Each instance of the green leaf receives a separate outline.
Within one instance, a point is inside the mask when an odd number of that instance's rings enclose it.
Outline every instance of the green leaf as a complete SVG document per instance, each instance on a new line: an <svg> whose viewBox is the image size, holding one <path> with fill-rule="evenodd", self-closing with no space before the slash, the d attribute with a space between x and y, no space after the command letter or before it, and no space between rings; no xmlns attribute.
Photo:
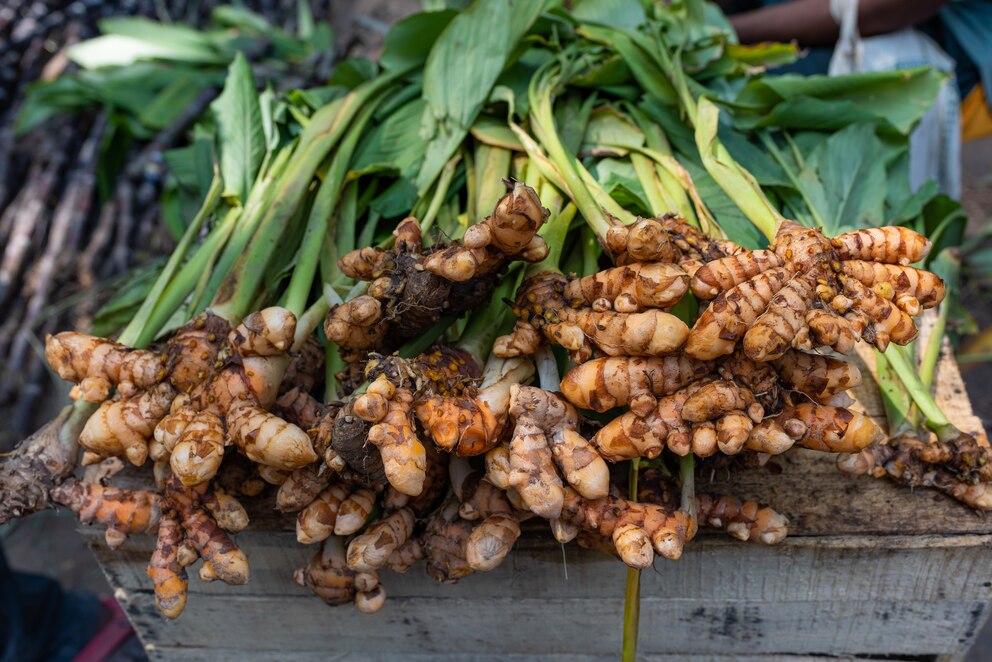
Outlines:
<svg viewBox="0 0 992 662"><path fill-rule="evenodd" d="M806 166L800 176L801 180L817 181L822 185L823 203L822 216L826 225L825 232L831 236L856 228L882 226L885 220L884 207L886 192L886 178L884 164L879 158L881 146L872 126L867 124L857 124L838 132L822 143L806 162Z"/></svg>
<svg viewBox="0 0 992 662"><path fill-rule="evenodd" d="M127 65L139 60L160 59L208 64L223 64L227 59L215 47L213 40L206 34L184 26L162 24L142 18L126 17L104 19L98 24L104 35L69 47L69 58L84 68L89 69L113 65Z"/></svg>
<svg viewBox="0 0 992 662"><path fill-rule="evenodd" d="M273 27L265 17L243 6L227 5L222 5L214 8L211 14L212 21L221 26L237 28L260 34L267 35L273 31Z"/></svg>
<svg viewBox="0 0 992 662"><path fill-rule="evenodd" d="M386 35L383 52L380 59L380 64L384 70L397 70L409 67L420 67L426 60L431 49L438 37L458 13L449 9L440 11L427 11L415 14L396 23Z"/></svg>
<svg viewBox="0 0 992 662"><path fill-rule="evenodd" d="M602 107L591 113L584 132L582 152L599 147L642 148L646 142L643 132L627 117L612 107Z"/></svg>
<svg viewBox="0 0 992 662"><path fill-rule="evenodd" d="M647 21L644 6L639 0L577 0L573 3L571 12L574 18L582 22L599 24L630 31L635 30Z"/></svg>
<svg viewBox="0 0 992 662"><path fill-rule="evenodd" d="M476 120L470 131L473 137L478 141L487 145L522 152L524 148L519 139L507 125L505 121L500 120L490 115L480 115Z"/></svg>
<svg viewBox="0 0 992 662"><path fill-rule="evenodd" d="M338 63L327 85L340 86L350 90L375 77L378 71L378 65L374 62L365 58L349 58Z"/></svg>
<svg viewBox="0 0 992 662"><path fill-rule="evenodd" d="M767 246L768 241L702 166L687 160L682 160L683 165L690 175L700 196L720 226L725 232L730 240L742 246L753 249Z"/></svg>
<svg viewBox="0 0 992 662"><path fill-rule="evenodd" d="M877 122L906 135L931 106L948 75L933 69L923 67L909 70L864 73L838 77L786 75L755 78L745 86L736 100L735 118L738 125L746 127L769 126L805 129L838 130L856 122Z"/></svg>
<svg viewBox="0 0 992 662"><path fill-rule="evenodd" d="M159 92L150 103L143 108L138 115L138 121L151 129L162 129L172 124L205 88L209 87L212 81L201 76L191 73L178 78Z"/></svg>
<svg viewBox="0 0 992 662"><path fill-rule="evenodd" d="M385 218L395 218L408 214L418 199L418 195L416 185L408 179L399 179L370 202L370 209Z"/></svg>
<svg viewBox="0 0 992 662"><path fill-rule="evenodd" d="M741 133L726 125L721 125L718 130L719 138L733 158L759 182L764 187L791 187L791 182L782 168L767 151L751 142Z"/></svg>
<svg viewBox="0 0 992 662"><path fill-rule="evenodd" d="M738 62L757 67L771 67L780 66L794 62L798 56L798 47L793 43L787 43L766 42L757 44L726 44L727 55Z"/></svg>
<svg viewBox="0 0 992 662"><path fill-rule="evenodd" d="M262 115L251 69L243 55L239 53L229 68L228 78L223 91L211 106L218 129L221 174L224 181L224 196L244 203L265 153L265 137L263 129Z"/></svg>
<svg viewBox="0 0 992 662"><path fill-rule="evenodd" d="M395 111L383 122L370 131L358 153L351 169L358 173L389 169L397 172L404 177L412 178L423 159L427 144L417 131L426 103L423 99L417 98Z"/></svg>
<svg viewBox="0 0 992 662"><path fill-rule="evenodd" d="M652 211L645 192L630 161L610 158L599 159L591 171L605 191L627 210L642 216L650 216Z"/></svg>
<svg viewBox="0 0 992 662"><path fill-rule="evenodd" d="M417 180L418 189L422 194L430 187L464 138L488 98L493 87L520 41L543 10L545 2L537 0L524 3L507 0L477 0L451 21L436 41L427 59L424 71L423 96L428 105L423 117L422 130L429 141L427 153Z"/></svg>
<svg viewBox="0 0 992 662"><path fill-rule="evenodd" d="M592 40L609 46L621 56L637 82L648 96L670 106L678 104L678 96L669 79L653 57L634 40L634 35L611 28L585 24L580 29L580 33Z"/></svg>
<svg viewBox="0 0 992 662"><path fill-rule="evenodd" d="M930 180L925 183L914 193L902 201L898 207L893 209L889 214L886 221L886 225L900 225L907 224L915 220L921 215L926 204L937 194L938 186L934 180Z"/></svg>

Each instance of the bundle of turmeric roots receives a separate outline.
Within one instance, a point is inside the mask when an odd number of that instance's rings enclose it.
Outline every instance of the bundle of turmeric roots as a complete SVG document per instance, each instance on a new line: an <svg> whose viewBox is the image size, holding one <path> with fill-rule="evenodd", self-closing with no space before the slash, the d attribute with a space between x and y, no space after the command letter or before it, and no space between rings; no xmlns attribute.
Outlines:
<svg viewBox="0 0 992 662"><path fill-rule="evenodd" d="M945 297L942 280L913 266L930 248L927 239L905 228L886 227L827 238L821 232L785 222L767 250L749 250L707 235L674 214L614 225L600 242L614 266L579 277L561 273L548 261L551 218L534 189L514 181L487 218L468 227L461 240L426 245L417 218L405 218L393 232L394 242L352 250L338 261L341 273L368 284L364 291L329 309L321 337L300 338L294 314L273 306L234 321L205 312L148 351L69 331L47 338L47 361L62 378L76 383L72 397L101 404L80 435L86 465L120 455L136 466L153 463L157 488L131 491L71 479L56 487L52 498L76 511L82 520L107 526L107 543L116 547L131 533L159 536L148 569L161 613L174 619L186 605L187 567L201 558L200 578L238 584L248 581L248 559L229 535L249 524L239 500L276 485L275 508L295 515L298 542L318 548L310 562L289 575L330 605L352 603L363 612L377 611L386 599L384 570L404 572L423 559L433 578L446 583L496 568L510 552L525 520L547 520L555 539L609 552L633 568L648 567L657 555L676 560L701 526L722 529L737 539L773 545L787 536L787 519L769 507L731 496L696 493L678 458L738 456L761 460L798 446L844 456L868 473L882 457L915 469L919 483L930 466L948 493L986 510L987 451L976 444L879 446L884 433L867 415L846 408L846 391L861 382L859 370L843 358L861 338L879 347L910 342L917 334L913 317ZM339 397L327 402L313 394L323 367L325 338L340 350ZM621 462L640 461L637 494L625 493ZM495 338L504 310L517 318L510 334ZM450 338L422 346L439 326ZM700 303L698 315L687 305L691 292Z"/></svg>

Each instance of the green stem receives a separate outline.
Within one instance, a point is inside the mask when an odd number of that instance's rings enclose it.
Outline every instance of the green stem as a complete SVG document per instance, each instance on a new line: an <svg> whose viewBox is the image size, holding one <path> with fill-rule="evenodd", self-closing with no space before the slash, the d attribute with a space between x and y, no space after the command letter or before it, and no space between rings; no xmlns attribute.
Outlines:
<svg viewBox="0 0 992 662"><path fill-rule="evenodd" d="M381 76L359 86L348 95L340 106L320 108L311 118L299 140L288 167L272 197L272 204L266 209L246 253L241 256L219 289L212 307L215 313L229 320L240 319L249 311L267 267L286 225L295 213L320 165L339 141L355 113L385 88L407 72L403 70Z"/></svg>
<svg viewBox="0 0 992 662"><path fill-rule="evenodd" d="M685 456L680 458L680 475L682 484L681 507L680 509L690 515L691 518L695 519L697 514L694 480L694 454L691 452Z"/></svg>
<svg viewBox="0 0 992 662"><path fill-rule="evenodd" d="M421 221L421 233L426 236L426 235L433 225L443 202L447 195L455 173L457 165L460 159L460 154L457 154L447 162L442 171L436 185L429 205Z"/></svg>
<svg viewBox="0 0 992 662"><path fill-rule="evenodd" d="M249 192L247 200L242 208L235 208L229 213L235 217L235 227L229 240L223 245L223 249L216 261L216 265L206 285L197 299L197 308L214 299L218 291L245 250L264 214L265 210L271 206L275 192L275 186L285 172L295 151L294 145L287 145L278 152L265 172L264 176L259 176L258 180Z"/></svg>
<svg viewBox="0 0 992 662"><path fill-rule="evenodd" d="M649 212L653 215L659 215L671 210L678 210L676 203L667 197L667 193L660 184L654 165L646 156L631 152L629 158L643 190L648 198Z"/></svg>
<svg viewBox="0 0 992 662"><path fill-rule="evenodd" d="M215 230L217 237L213 244L213 249L206 260L206 265L189 299L189 317L191 318L202 312L207 303L207 293L212 276L216 273L219 259L234 233L241 210L237 208L230 208Z"/></svg>
<svg viewBox="0 0 992 662"><path fill-rule="evenodd" d="M537 138L558 170L565 182L573 200L585 219L599 237L604 238L612 224L590 192L578 169L575 159L564 147L556 130L553 112L553 102L555 94L555 88L563 76L560 63L551 62L535 75L530 84L529 92L531 124Z"/></svg>
<svg viewBox="0 0 992 662"><path fill-rule="evenodd" d="M134 347L146 347L154 338L181 302L181 299L172 307L166 309L166 314L153 317L152 312L157 308L163 308L163 295L178 273L188 279L190 271L180 267L192 244L199 234L206 219L212 212L219 200L223 185L221 178L215 174L201 207L188 226L161 273L136 314L120 335L119 342Z"/></svg>
<svg viewBox="0 0 992 662"><path fill-rule="evenodd" d="M788 177L794 188L799 194L810 213L814 221L821 230L825 230L828 226L820 213L809 197L805 186L802 185L793 169L789 167L780 151L772 138L767 131L759 131L758 134L763 143L766 147L773 158L779 165Z"/></svg>
<svg viewBox="0 0 992 662"><path fill-rule="evenodd" d="M928 388L924 385L915 369L896 345L891 345L885 353L886 359L901 381L915 404L926 419L927 427L936 433L939 439L944 440L957 435L959 432L936 403Z"/></svg>
<svg viewBox="0 0 992 662"><path fill-rule="evenodd" d="M544 259L529 268L527 272L533 274L545 271L554 271L558 270L568 231L577 211L575 204L569 203L561 211L558 215L550 219L541 229L539 233L545 240L549 248L549 253Z"/></svg>
<svg viewBox="0 0 992 662"><path fill-rule="evenodd" d="M640 596L640 569L628 567L626 574L626 585L624 605L622 657L623 662L636 662L636 657L639 626ZM629 496L630 500L636 500L637 496L640 458L635 458L630 461L629 476Z"/></svg>
<svg viewBox="0 0 992 662"><path fill-rule="evenodd" d="M960 290L960 275L961 263L957 251L944 249L930 261L930 269L944 280L946 289L946 295L938 310L937 318L926 345L920 368L920 374L921 380L928 389L932 386L946 331L950 310L956 301Z"/></svg>
<svg viewBox="0 0 992 662"><path fill-rule="evenodd" d="M497 336L499 335L511 310L505 303L505 299L511 298L521 282L524 270L520 269L506 275L502 283L496 288L486 306L472 314L457 343L457 347L471 354L477 361L480 367L484 366Z"/></svg>
<svg viewBox="0 0 992 662"><path fill-rule="evenodd" d="M285 307L296 316L302 315L312 287L324 238L335 217L335 210L341 197L342 189L355 148L366 126L382 97L378 95L371 99L361 108L347 132L332 160L330 167L318 190L316 198L310 212L289 286L287 290Z"/></svg>
<svg viewBox="0 0 992 662"><path fill-rule="evenodd" d="M941 305L935 322L925 348L920 367L920 380L928 389L932 387L940 354L942 348L947 326L949 306L947 300Z"/></svg>
<svg viewBox="0 0 992 662"><path fill-rule="evenodd" d="M584 229L580 236L580 240L582 243L582 275L591 275L599 271L599 258L602 253L602 248L588 229Z"/></svg>
<svg viewBox="0 0 992 662"><path fill-rule="evenodd" d="M891 366L885 353L875 351L876 375L882 400L886 415L888 434L891 438L916 427L911 419L911 413L914 409L912 400Z"/></svg>

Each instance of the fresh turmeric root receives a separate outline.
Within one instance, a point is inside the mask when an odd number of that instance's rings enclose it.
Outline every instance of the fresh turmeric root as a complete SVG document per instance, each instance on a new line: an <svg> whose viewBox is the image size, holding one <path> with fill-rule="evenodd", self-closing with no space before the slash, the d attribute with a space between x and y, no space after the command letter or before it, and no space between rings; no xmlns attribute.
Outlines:
<svg viewBox="0 0 992 662"><path fill-rule="evenodd" d="M725 530L730 536L742 541L752 541L768 545L780 543L788 534L788 519L773 509L750 500L742 500L736 497L697 493L695 497L696 515L699 526ZM676 493L669 482L657 468L647 468L640 471L638 487L638 501L655 504L673 509L681 499L681 495Z"/></svg>
<svg viewBox="0 0 992 662"><path fill-rule="evenodd" d="M912 319L921 309L935 306L944 298L945 288L939 276L907 266L925 257L931 245L926 238L904 227L887 227L844 233L831 241L819 232L788 221L782 224L769 250L741 252L710 262L696 271L689 286L699 299L714 299L692 327L685 349L691 356L704 360L732 353L740 343L748 357L758 361L776 360L789 348L810 349L816 346L829 346L843 353L852 351L854 339L861 337L883 351L891 341L903 345L915 339L918 330Z"/></svg>
<svg viewBox="0 0 992 662"><path fill-rule="evenodd" d="M686 276L677 266L659 264L640 265L640 269L621 267L570 282L563 275L553 272L542 272L528 278L519 289L513 311L518 320L512 334L498 338L493 351L499 357L526 356L535 352L543 339L566 348L575 362L587 361L596 349L609 356L659 356L674 352L684 344L689 328L677 317L651 306L650 286L661 288L654 292L661 302L670 305L680 298L685 289L672 283L684 283ZM640 279L651 279L652 283L637 287ZM587 299L594 296L592 304Z"/></svg>
<svg viewBox="0 0 992 662"><path fill-rule="evenodd" d="M929 443L910 435L902 435L863 449L857 453L839 456L838 467L843 472L858 475L886 476L900 484L912 487L933 487L972 508L984 511L992 511L992 483L989 476L988 450L969 439Z"/></svg>
<svg viewBox="0 0 992 662"><path fill-rule="evenodd" d="M463 390L461 395L435 395L419 398L416 404L417 416L427 435L441 448L460 456L471 456L486 453L497 444L508 420L511 388L516 384L525 384L531 380L534 374L534 366L529 360L517 358L502 360L490 360L478 388L471 386Z"/></svg>
<svg viewBox="0 0 992 662"><path fill-rule="evenodd" d="M131 350L110 341L71 332L48 337L46 353L51 365L59 374L79 383L82 398L106 398L112 385L119 385L116 399L105 401L83 428L79 443L89 452L83 461L92 463L111 456L126 456L134 465L142 465L150 454L158 463L168 459L174 472L186 486L207 482L216 474L227 445L234 444L254 461L287 471L305 466L316 459L309 439L302 430L267 412L277 396L296 326L295 317L285 309L272 307L253 313L234 329L221 319L206 312L179 330L159 353L143 350Z"/></svg>
<svg viewBox="0 0 992 662"><path fill-rule="evenodd" d="M513 260L540 261L547 253L547 246L537 233L550 213L542 207L535 191L522 183L508 183L509 192L499 200L492 214L483 221L469 228L461 242L447 247L439 245L424 250L420 225L411 217L401 222L394 232L396 243L391 249L361 248L347 254L338 262L342 272L350 277L371 282L367 293L330 310L324 326L328 339L351 352L366 350L390 351L404 340L421 334L444 315L459 315L488 300L499 279L500 272Z"/></svg>
<svg viewBox="0 0 992 662"><path fill-rule="evenodd" d="M177 618L186 606L188 582L185 569L199 557L204 560L199 576L206 581L218 579L230 584L244 584L249 580L248 559L224 531L236 532L247 526L248 517L241 505L232 497L202 484L193 488L184 486L174 477L167 482L163 495L139 490L125 490L71 480L53 489L53 498L78 514L82 522L107 525L106 540L111 549L120 546L129 534L149 534L158 531L158 542L147 570L155 588L156 605L167 618Z"/></svg>
<svg viewBox="0 0 992 662"><path fill-rule="evenodd" d="M613 357L596 359L572 368L562 379L561 388L567 400L577 407L603 412L618 406L629 405L632 410L645 413L656 405L658 397L671 394L710 372L713 368L712 364L679 354L671 356L652 358L630 357Z"/></svg>
<svg viewBox="0 0 992 662"><path fill-rule="evenodd" d="M161 516L161 498L153 492L127 490L74 480L70 480L52 489L52 497L55 502L68 507L76 513L83 524L99 523L106 526L106 541L109 548L116 549L132 534L152 534L158 528Z"/></svg>
<svg viewBox="0 0 992 662"><path fill-rule="evenodd" d="M332 537L324 542L309 563L295 571L293 577L296 584L309 587L314 594L329 605L334 606L353 603L360 612L373 613L379 610L384 603L386 594L376 572L357 572L348 568L342 537Z"/></svg>
<svg viewBox="0 0 992 662"><path fill-rule="evenodd" d="M691 536L691 523L688 515L680 511L672 511L656 504L630 501L613 495L588 500L569 487L565 489L563 508L559 516L560 521L577 529L594 533L612 540L613 547L623 562L632 567L644 569L651 566L656 553L671 560L680 559L685 544Z"/></svg>
<svg viewBox="0 0 992 662"><path fill-rule="evenodd" d="M608 251L616 265L623 266L635 263L648 263L663 262L682 265L690 276L703 264L744 250L731 242L712 239L672 212L657 218L640 218L630 225L618 225L608 229L604 248Z"/></svg>
<svg viewBox="0 0 992 662"><path fill-rule="evenodd" d="M609 471L607 465L590 443L577 432L579 420L576 410L556 394L534 387L512 385L510 392L510 415L514 423L512 437L508 446L495 449L487 456L487 479L503 490L512 489L520 498L523 506L535 514L550 519L558 518L562 507L566 483L588 498L604 497L609 488Z"/></svg>
<svg viewBox="0 0 992 662"><path fill-rule="evenodd" d="M678 455L695 454L704 458L715 453L736 454L745 448L773 454L784 452L798 441L808 447L839 452L849 446L864 446L877 437L878 430L868 418L841 409L829 408L815 403L829 401L861 381L860 373L854 365L837 359L789 350L773 364L759 364L737 354L713 364L699 364L714 369L711 373L695 379L674 392L654 400L654 393L665 393L664 384L682 382L677 379L668 379L668 375L687 376L693 373L685 370L662 370L659 377L647 380L655 392L639 395L631 405L631 409L606 425L593 437L592 443L606 460L617 461L638 457L655 458L667 447ZM582 404L591 404L589 393L598 398L605 389L577 388L580 377L588 384L590 375L605 372L588 369L595 361L572 370L563 381L563 390ZM783 403L791 402L793 390L816 402L783 409ZM598 409L627 402L619 400L600 404Z"/></svg>
<svg viewBox="0 0 992 662"><path fill-rule="evenodd" d="M494 351L497 356L513 357L533 354L544 340L565 347L575 362L587 361L598 351L609 356L662 356L682 348L689 331L682 321L663 310L677 303L686 291L690 275L705 262L726 256L728 250L739 250L730 243L712 240L676 216L668 215L657 219L639 219L630 226L615 226L607 232L605 246L618 266L580 278L568 277L556 272L543 272L530 276L520 288L513 308L517 323L512 333L497 340Z"/></svg>

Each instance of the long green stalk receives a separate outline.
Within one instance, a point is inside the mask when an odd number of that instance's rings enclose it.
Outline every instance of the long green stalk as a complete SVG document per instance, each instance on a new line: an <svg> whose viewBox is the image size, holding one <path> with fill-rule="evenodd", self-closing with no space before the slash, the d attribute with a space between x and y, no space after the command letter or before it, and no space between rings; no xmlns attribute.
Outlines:
<svg viewBox="0 0 992 662"><path fill-rule="evenodd" d="M359 110L333 158L331 165L320 186L310 213L286 296L286 308L298 317L303 313L310 292L312 288L324 237L333 218L355 148L382 97L381 93L369 99ZM338 115L339 125L345 121Z"/></svg>
<svg viewBox="0 0 992 662"><path fill-rule="evenodd" d="M926 419L926 426L938 435L938 439L943 440L959 435L959 431L950 421L934 399L930 391L921 380L915 368L897 345L890 345L885 354L886 359L901 381L915 404Z"/></svg>
<svg viewBox="0 0 992 662"><path fill-rule="evenodd" d="M249 311L272 254L284 230L284 225L294 214L320 165L342 137L350 122L344 120L349 119L372 98L408 72L404 70L382 75L361 85L349 94L341 106L332 108L326 107L318 110L310 120L301 136L285 173L281 178L247 250L238 260L217 292L212 309L214 313L230 320L240 319Z"/></svg>
<svg viewBox="0 0 992 662"><path fill-rule="evenodd" d="M177 274L182 274L184 282L188 282L191 276L199 276L198 272L182 268L182 263L191 246L199 234L207 218L211 215L219 200L223 185L219 176L215 174L204 200L196 215L191 221L155 283L139 309L120 335L119 342L134 347L146 347L154 338L181 302L181 298L173 304L172 300L163 301L163 295L170 286L174 284ZM155 310L162 311L153 316Z"/></svg>
<svg viewBox="0 0 992 662"><path fill-rule="evenodd" d="M529 89L531 126L538 140L547 152L550 159L555 164L568 188L568 192L585 219L599 237L604 237L612 224L603 211L601 205L591 194L579 170L580 166L573 155L566 150L556 130L553 112L553 103L556 87L562 75L560 62L552 62L542 68L531 80Z"/></svg>
<svg viewBox="0 0 992 662"><path fill-rule="evenodd" d="M624 606L622 655L623 662L635 662L637 658L637 645L639 630L640 586L640 569L628 567L626 573L626 584ZM636 457L630 461L629 472L629 498L635 501L637 497L640 459Z"/></svg>

